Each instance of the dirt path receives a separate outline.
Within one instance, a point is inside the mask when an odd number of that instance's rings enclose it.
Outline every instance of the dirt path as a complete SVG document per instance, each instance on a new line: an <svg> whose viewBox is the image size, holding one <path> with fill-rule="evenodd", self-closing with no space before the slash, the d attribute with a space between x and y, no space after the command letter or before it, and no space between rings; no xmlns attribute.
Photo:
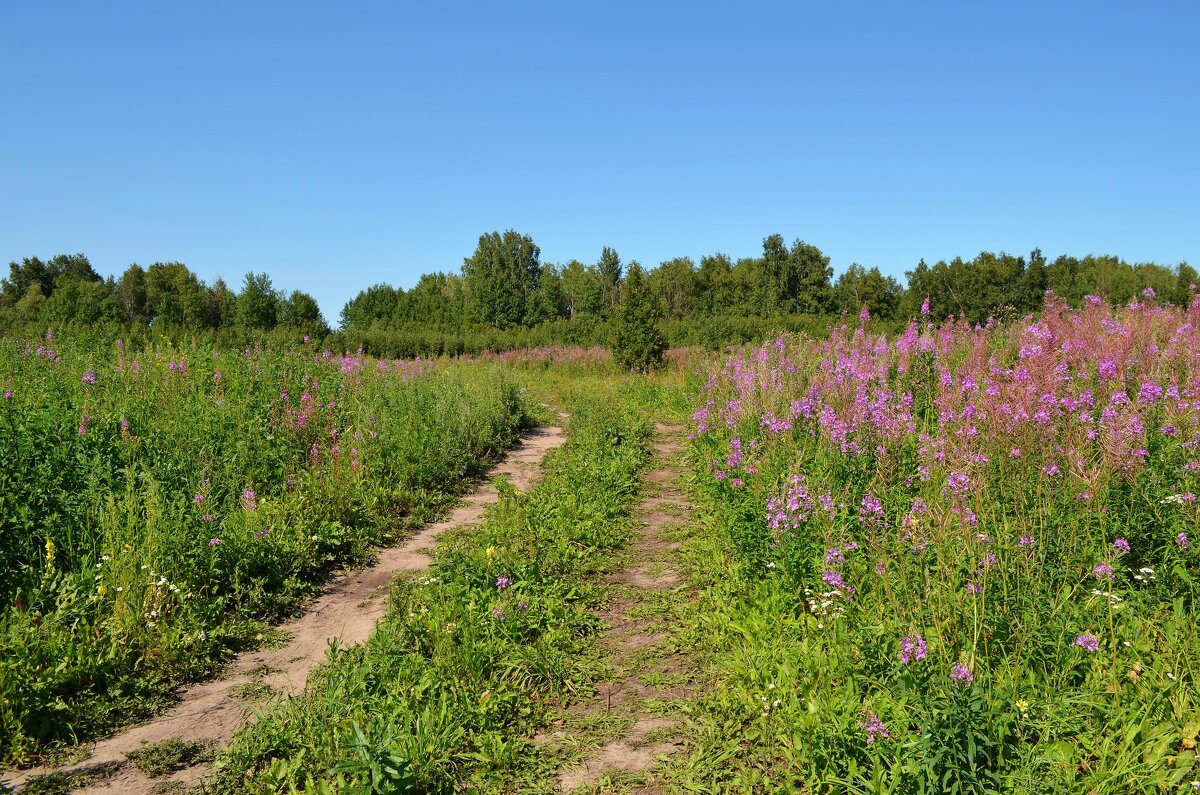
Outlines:
<svg viewBox="0 0 1200 795"><path fill-rule="evenodd" d="M151 779L125 762L125 755L144 741L157 742L171 738L227 745L237 729L265 703L254 696L301 693L312 668L322 661L333 639L345 647L364 641L386 609L388 586L397 575L426 569L432 561L426 551L440 534L449 528L479 523L485 508L499 499L491 479L505 475L519 491L527 490L540 472L540 465L547 452L566 441L562 428L548 427L529 431L505 459L490 472L488 482L472 492L444 521L431 524L399 546L382 550L375 566L336 577L300 619L279 627L289 638L283 646L240 654L230 665L224 678L188 688L175 708L145 724L96 743L88 760L58 770L64 772L103 770L105 774L78 792L160 793L164 781L190 787L207 773L207 765L192 766L167 778ZM21 787L33 776L51 772L45 768L0 774L0 786Z"/></svg>
<svg viewBox="0 0 1200 795"><path fill-rule="evenodd" d="M602 615L606 625L600 644L612 677L598 686L598 698L572 709L563 717L563 729L544 739L567 748L585 748L582 761L559 772L558 783L561 791L624 791L650 794L664 791L661 779L654 773L660 758L683 749L677 725L680 702L691 696L691 665L672 635L677 607L690 596L684 590L676 561L680 544L672 537L689 516L689 506L678 482L683 472L681 437L686 430L680 426L656 425L655 468L646 476L647 494L635 516L644 524L625 568L609 576L617 596Z"/></svg>

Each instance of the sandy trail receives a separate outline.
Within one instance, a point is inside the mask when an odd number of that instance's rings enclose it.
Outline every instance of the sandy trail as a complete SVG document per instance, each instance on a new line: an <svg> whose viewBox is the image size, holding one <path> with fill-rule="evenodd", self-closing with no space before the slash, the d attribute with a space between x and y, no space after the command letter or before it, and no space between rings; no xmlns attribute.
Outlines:
<svg viewBox="0 0 1200 795"><path fill-rule="evenodd" d="M365 641L387 608L388 586L395 577L427 568L432 561L427 552L440 534L451 528L480 523L486 507L499 499L493 480L504 475L520 491L526 491L537 477L545 454L565 442L565 432L558 426L530 430L504 460L490 471L487 482L474 490L445 520L429 525L397 547L381 550L376 565L334 577L323 593L300 618L278 627L291 637L283 647L246 652L233 659L223 678L185 689L177 706L144 724L96 742L88 759L55 770L66 772L110 769L106 774L77 792L154 793L167 780L189 787L208 773L207 765L195 765L166 778L151 779L125 762L125 754L145 742L158 742L172 737L224 746L262 703L255 705L244 698L249 687L269 686L275 693L301 693L312 669L323 660L332 641L347 647ZM32 777L53 771L44 767L0 774L0 787L20 788ZM114 773L114 762L122 765Z"/></svg>
<svg viewBox="0 0 1200 795"><path fill-rule="evenodd" d="M678 625L668 593L682 587L682 577L675 565L680 544L670 538L671 530L690 518L690 506L678 483L683 474L681 459L683 426L656 425L655 468L646 474L647 494L634 515L643 523L640 536L632 544L633 555L626 568L608 577L618 587L618 596L602 615L606 626L599 643L614 674L612 680L597 684L598 697L573 709L586 715L615 715L625 719L627 726L621 733L588 752L580 763L559 771L558 787L562 792L603 787L611 780L638 780L629 792L649 794L662 792L663 783L655 771L661 759L679 752L683 747L672 711L662 706L691 697L689 662L673 645L670 628ZM587 739L572 737L570 731L560 731L544 739L572 745Z"/></svg>

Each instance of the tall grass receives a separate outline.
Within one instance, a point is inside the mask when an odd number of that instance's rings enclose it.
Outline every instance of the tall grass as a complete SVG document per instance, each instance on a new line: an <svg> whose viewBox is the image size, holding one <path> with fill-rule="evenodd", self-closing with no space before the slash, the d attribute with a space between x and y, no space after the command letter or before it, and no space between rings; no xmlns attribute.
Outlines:
<svg viewBox="0 0 1200 795"><path fill-rule="evenodd" d="M330 565L367 560L373 547L391 539L404 525L429 517L517 435L526 414L517 390L500 368L436 367L429 361L387 361L308 350L279 354L255 350L220 351L199 344L180 349L164 343L138 350L52 339L0 342L0 542L0 600L0 764L28 763L44 747L109 730L159 702L171 683L199 675L315 593Z"/></svg>
<svg viewBox="0 0 1200 795"><path fill-rule="evenodd" d="M706 623L695 639L715 651L719 688L702 702L689 776L727 786L916 791L1145 791L1193 781L1198 712L1200 553L1200 299L1185 310L1159 307L1149 300L1118 309L1093 298L1078 312L1049 300L1041 317L998 329L915 322L894 339L844 327L823 344L785 338L744 352L708 374L695 416L694 448L707 504L737 564L740 587L706 594L712 609L737 623ZM726 753L752 735L752 752L733 758Z"/></svg>

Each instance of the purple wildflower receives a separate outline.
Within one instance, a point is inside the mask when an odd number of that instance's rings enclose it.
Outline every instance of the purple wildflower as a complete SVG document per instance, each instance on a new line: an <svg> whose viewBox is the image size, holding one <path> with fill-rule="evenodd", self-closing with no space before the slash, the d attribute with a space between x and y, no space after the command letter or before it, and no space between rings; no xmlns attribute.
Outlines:
<svg viewBox="0 0 1200 795"><path fill-rule="evenodd" d="M972 683L974 678L973 674L967 666L961 663L956 663L949 675L951 679L964 686Z"/></svg>
<svg viewBox="0 0 1200 795"><path fill-rule="evenodd" d="M502 576L497 579L496 584L496 588L501 591L506 589L512 584L510 579L506 576Z"/></svg>
<svg viewBox="0 0 1200 795"><path fill-rule="evenodd" d="M1181 532L1177 535L1176 540L1177 546L1183 549L1187 549L1189 544L1188 537L1185 532Z"/></svg>
<svg viewBox="0 0 1200 795"><path fill-rule="evenodd" d="M843 579L841 573L833 570L826 570L822 575L823 581L834 588L839 590L845 597L849 601L853 599L855 589L847 584Z"/></svg>
<svg viewBox="0 0 1200 795"><path fill-rule="evenodd" d="M256 495L252 488L246 488L241 497L244 508L248 511L253 511L257 509L257 504Z"/></svg>
<svg viewBox="0 0 1200 795"><path fill-rule="evenodd" d="M973 582L969 582L967 586L968 592L972 594L980 594L983 592L983 588L982 584Z"/></svg>
<svg viewBox="0 0 1200 795"><path fill-rule="evenodd" d="M502 621L506 619L507 617L506 613L499 608L492 608L491 612L493 616Z"/></svg>
<svg viewBox="0 0 1200 795"><path fill-rule="evenodd" d="M1107 562L1103 562L1094 568L1092 573L1097 580L1105 579L1112 580L1114 579L1114 571L1111 565Z"/></svg>
<svg viewBox="0 0 1200 795"><path fill-rule="evenodd" d="M219 546L221 542L219 538L214 537L209 539L208 546L213 547Z"/></svg>
<svg viewBox="0 0 1200 795"><path fill-rule="evenodd" d="M1113 543L1114 550L1121 556L1129 554L1131 548L1129 542L1123 538L1118 538Z"/></svg>
<svg viewBox="0 0 1200 795"><path fill-rule="evenodd" d="M4 393L4 399L10 399L14 396L12 395L14 394L12 390L6 390Z"/></svg>
<svg viewBox="0 0 1200 795"><path fill-rule="evenodd" d="M874 711L865 710L860 713L863 717L859 724L860 728L867 734L867 744L873 744L878 738L886 739L890 736L888 730Z"/></svg>
<svg viewBox="0 0 1200 795"><path fill-rule="evenodd" d="M1072 645L1077 646L1088 652L1094 652L1098 650L1099 646L1098 638L1094 634L1089 633L1080 635L1076 638Z"/></svg>
<svg viewBox="0 0 1200 795"><path fill-rule="evenodd" d="M926 642L920 634L916 634L902 638L900 643L901 649L901 660L902 664L907 665L914 660L918 661L926 659Z"/></svg>

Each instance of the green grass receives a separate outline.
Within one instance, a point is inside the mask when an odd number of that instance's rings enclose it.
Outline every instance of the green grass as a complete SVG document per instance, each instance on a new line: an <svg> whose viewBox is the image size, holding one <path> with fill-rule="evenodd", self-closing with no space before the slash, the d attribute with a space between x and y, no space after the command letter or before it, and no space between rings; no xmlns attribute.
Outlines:
<svg viewBox="0 0 1200 795"><path fill-rule="evenodd" d="M127 753L126 757L138 770L152 778L162 777L200 762L211 761L215 753L208 743L185 741L175 736L156 743L143 742L140 747Z"/></svg>
<svg viewBox="0 0 1200 795"><path fill-rule="evenodd" d="M567 444L547 457L544 477L524 496L507 490L479 528L443 537L428 575L394 584L389 613L365 644L331 653L326 663L315 671L303 696L278 704L257 724L241 732L219 762L222 773L216 791L324 791L347 785L375 792L539 791L548 787L557 761L531 740L562 705L587 696L601 671L593 640L600 624L591 610L604 591L594 580L630 535L628 513L638 493L638 471L647 460L650 430L619 401L581 400L573 403Z"/></svg>
<svg viewBox="0 0 1200 795"><path fill-rule="evenodd" d="M94 346L86 340L0 340L0 389L13 394L0 400L0 556L0 766L27 765L65 745L107 732L165 705L175 684L211 675L236 651L284 641L269 625L289 616L319 590L329 569L368 562L374 549L441 511L516 438L527 417L518 389L502 367L379 362L312 351L277 353L159 345L143 350Z"/></svg>

